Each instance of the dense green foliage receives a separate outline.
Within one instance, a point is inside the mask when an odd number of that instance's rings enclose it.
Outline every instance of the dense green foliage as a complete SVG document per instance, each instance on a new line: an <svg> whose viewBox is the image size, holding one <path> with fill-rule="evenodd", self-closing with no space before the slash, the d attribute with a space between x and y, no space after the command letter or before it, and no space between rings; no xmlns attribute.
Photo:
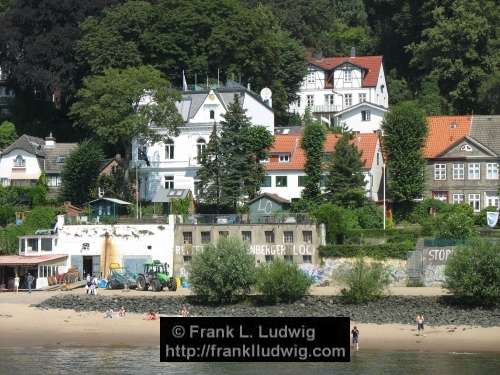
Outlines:
<svg viewBox="0 0 500 375"><path fill-rule="evenodd" d="M311 213L314 218L320 223L325 224L326 230L326 242L329 244L343 244L348 232L359 227L358 219L354 211L349 209L337 206L331 203L324 203L313 209Z"/></svg>
<svg viewBox="0 0 500 375"><path fill-rule="evenodd" d="M247 294L255 283L256 270L254 256L249 253L247 246L240 238L234 237L220 237L216 245L209 245L201 252L194 255L191 262L189 278L190 283L195 294L199 297L208 302L217 303L230 303Z"/></svg>
<svg viewBox="0 0 500 375"><path fill-rule="evenodd" d="M382 128L384 132L383 146L387 159L387 172L390 190L395 202L404 201L411 201L422 194L424 187L424 175L425 161L422 154L422 150L427 132L427 126L425 115L416 103L409 102L405 102L398 105L393 106L390 111L386 114L382 124Z"/></svg>
<svg viewBox="0 0 500 375"><path fill-rule="evenodd" d="M55 217L58 212L52 207L47 207L39 206L28 212L26 219L21 225L11 224L0 230L0 254L13 254L17 253L18 247L18 236L32 234L39 229L48 229L52 228L55 221Z"/></svg>
<svg viewBox="0 0 500 375"><path fill-rule="evenodd" d="M5 121L0 124L0 150L3 150L17 139L17 135L15 125L9 121Z"/></svg>
<svg viewBox="0 0 500 375"><path fill-rule="evenodd" d="M349 258L361 256L364 256L376 259L385 259L390 258L407 259L408 252L415 249L415 242L411 240L405 240L401 242L388 242L383 244L375 245L364 244L358 245L357 244L331 245L319 246L319 253L321 257L345 257Z"/></svg>
<svg viewBox="0 0 500 375"><path fill-rule="evenodd" d="M130 201L133 197L133 189L129 182L126 180L126 176L125 169L119 165L113 168L109 174L103 174L98 176L97 183L97 187L103 192L106 197L117 198L126 201ZM97 191L92 195L97 198Z"/></svg>
<svg viewBox="0 0 500 375"><path fill-rule="evenodd" d="M95 192L97 185L97 181L103 157L103 153L100 147L94 143L89 141L85 141L80 144L78 148L72 152L66 160L61 176L62 183L60 191L60 199L64 201L69 201L76 205L88 202Z"/></svg>
<svg viewBox="0 0 500 375"><path fill-rule="evenodd" d="M500 245L497 243L491 243L485 240L478 239L470 242L463 246L456 248L453 254L448 259L445 271L446 283L449 290L453 292L455 296L474 302L482 304L500 303Z"/></svg>
<svg viewBox="0 0 500 375"><path fill-rule="evenodd" d="M358 257L352 266L345 269L341 277L342 282L348 286L341 290L342 297L349 303L365 303L369 301L375 300L381 297L386 287L389 285L390 281L389 275L386 268L382 263L376 262L367 262L363 257Z"/></svg>
<svg viewBox="0 0 500 375"><path fill-rule="evenodd" d="M458 240L466 240L476 235L476 232L474 228L474 218L472 212L471 214L472 209L463 205L457 205L457 206L447 210L444 212L437 215L434 219L435 227L437 227L437 237L441 239ZM464 208L468 208L471 210L469 211Z"/></svg>
<svg viewBox="0 0 500 375"><path fill-rule="evenodd" d="M221 124L221 135L217 135L217 128L215 124L208 144L201 161L201 167L198 172L200 196L203 203L215 205L219 208L226 207L235 211L244 198L253 198L259 190L264 176L264 170L260 160L267 158L268 151L272 144L273 137L266 128L259 126L251 126L251 122L241 104L239 96L235 94L233 103L228 105L228 109Z"/></svg>
<svg viewBox="0 0 500 375"><path fill-rule="evenodd" d="M301 141L301 146L304 150L306 157L304 171L307 177L306 185L302 192L302 197L312 202L318 202L320 198L321 194L320 184L322 172L322 167L323 145L326 138L326 127L318 121L313 120L312 116L308 110L304 117L304 134Z"/></svg>
<svg viewBox="0 0 500 375"><path fill-rule="evenodd" d="M263 294L268 301L275 303L280 301L289 303L301 298L305 295L312 284L312 279L305 273L299 269L297 263L288 263L283 260L279 259L270 263L264 264L258 267L257 272L257 278L256 287L259 292Z"/></svg>
<svg viewBox="0 0 500 375"><path fill-rule="evenodd" d="M149 66L140 66L122 70L116 69L106 69L102 75L95 75L84 78L83 87L77 92L77 101L71 106L71 115L81 127L87 128L96 136L111 144L122 146L126 156L126 161L130 159L130 146L132 139L137 138L143 142L157 142L179 133L177 127L183 123L182 119L174 103L180 98L178 93L170 87L169 82L163 78L159 71ZM146 92L152 103L140 103ZM161 128L163 133L156 131L155 127Z"/></svg>
<svg viewBox="0 0 500 375"><path fill-rule="evenodd" d="M328 199L343 207L352 208L361 206L366 199L365 194L365 183L364 176L362 171L363 163L361 159L361 153L354 144L350 142L352 137L350 133L344 133L336 143L329 170L328 179L326 186L326 194Z"/></svg>

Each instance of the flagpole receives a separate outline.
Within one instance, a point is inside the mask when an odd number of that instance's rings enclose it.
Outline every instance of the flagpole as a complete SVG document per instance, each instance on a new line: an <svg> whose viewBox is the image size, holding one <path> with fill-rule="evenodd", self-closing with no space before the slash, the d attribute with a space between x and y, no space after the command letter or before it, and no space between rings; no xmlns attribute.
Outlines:
<svg viewBox="0 0 500 375"><path fill-rule="evenodd" d="M383 229L385 232L386 226L386 169L385 160L383 163Z"/></svg>
<svg viewBox="0 0 500 375"><path fill-rule="evenodd" d="M135 168L136 176L136 218L138 221L139 217L139 192L138 173L138 162L137 160Z"/></svg>

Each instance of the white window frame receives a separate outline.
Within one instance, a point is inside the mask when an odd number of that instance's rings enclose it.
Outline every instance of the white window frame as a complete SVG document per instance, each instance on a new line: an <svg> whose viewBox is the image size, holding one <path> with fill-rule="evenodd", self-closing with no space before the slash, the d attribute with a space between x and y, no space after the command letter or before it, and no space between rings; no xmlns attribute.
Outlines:
<svg viewBox="0 0 500 375"><path fill-rule="evenodd" d="M345 67L343 71L344 81L346 83L351 83L352 81L352 69L349 67Z"/></svg>
<svg viewBox="0 0 500 375"><path fill-rule="evenodd" d="M446 164L439 163L435 163L437 164L434 164L434 180L437 181L441 181L446 180Z"/></svg>
<svg viewBox="0 0 500 375"><path fill-rule="evenodd" d="M306 98L306 107L313 107L314 105L314 95L307 95Z"/></svg>
<svg viewBox="0 0 500 375"><path fill-rule="evenodd" d="M480 180L480 163L469 163L468 166L468 179L471 180Z"/></svg>
<svg viewBox="0 0 500 375"><path fill-rule="evenodd" d="M168 175L170 176L164 176L164 185L165 189L174 189L175 185L175 181L174 176Z"/></svg>
<svg viewBox="0 0 500 375"><path fill-rule="evenodd" d="M473 193L472 194L468 194L468 202L470 207L472 207L474 212L480 212L481 208L481 194Z"/></svg>
<svg viewBox="0 0 500 375"><path fill-rule="evenodd" d="M316 72L314 71L309 71L307 75L307 83L310 84L315 84L316 82Z"/></svg>
<svg viewBox="0 0 500 375"><path fill-rule="evenodd" d="M332 94L325 94L325 105L332 106L335 104L335 96Z"/></svg>
<svg viewBox="0 0 500 375"><path fill-rule="evenodd" d="M487 163L487 170L486 179L491 180L498 180L499 176L499 167L498 163Z"/></svg>
<svg viewBox="0 0 500 375"><path fill-rule="evenodd" d="M491 206L495 206L498 209L500 206L500 198L496 192L485 192L485 207Z"/></svg>
<svg viewBox="0 0 500 375"><path fill-rule="evenodd" d="M344 102L345 108L347 108L351 106L352 106L352 94L345 94L344 97Z"/></svg>
<svg viewBox="0 0 500 375"><path fill-rule="evenodd" d="M456 193L452 194L452 203L455 204L463 204L465 201L465 195L462 193Z"/></svg>
<svg viewBox="0 0 500 375"><path fill-rule="evenodd" d="M367 101L367 97L366 93L359 93L358 96L359 103L362 103Z"/></svg>
<svg viewBox="0 0 500 375"><path fill-rule="evenodd" d="M173 160L175 157L175 145L173 140L167 140L165 144L165 159L168 160Z"/></svg>
<svg viewBox="0 0 500 375"><path fill-rule="evenodd" d="M452 168L453 172L452 174L453 180L464 180L465 178L465 164L463 163L453 163L453 167Z"/></svg>
<svg viewBox="0 0 500 375"><path fill-rule="evenodd" d="M199 138L197 141L197 158L198 162L200 162L205 151L206 151L207 145L206 141L202 138Z"/></svg>
<svg viewBox="0 0 500 375"><path fill-rule="evenodd" d="M362 122L363 121L370 121L371 119L371 111L367 110L365 110L361 111Z"/></svg>
<svg viewBox="0 0 500 375"><path fill-rule="evenodd" d="M289 163L290 161L290 155L288 154L279 154L279 163Z"/></svg>
<svg viewBox="0 0 500 375"><path fill-rule="evenodd" d="M433 199L438 200L444 202L448 202L448 192L446 191L435 191L431 193L433 194L432 195Z"/></svg>
<svg viewBox="0 0 500 375"><path fill-rule="evenodd" d="M25 168L26 166L26 162L25 158L21 155L17 155L15 159L14 160L14 167L17 168Z"/></svg>

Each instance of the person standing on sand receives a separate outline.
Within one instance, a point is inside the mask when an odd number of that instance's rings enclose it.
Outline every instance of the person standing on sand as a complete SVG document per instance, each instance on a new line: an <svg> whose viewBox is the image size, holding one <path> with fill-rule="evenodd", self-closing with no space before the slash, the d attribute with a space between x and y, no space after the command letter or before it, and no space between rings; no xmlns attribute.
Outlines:
<svg viewBox="0 0 500 375"><path fill-rule="evenodd" d="M91 285L91 279L90 274L87 274L85 287L86 289L86 293L88 294L90 293Z"/></svg>
<svg viewBox="0 0 500 375"><path fill-rule="evenodd" d="M354 326L351 332L352 336L352 345L356 347L356 351L360 350L359 349L359 331L356 326Z"/></svg>
<svg viewBox="0 0 500 375"><path fill-rule="evenodd" d="M417 328L418 335L420 335L421 331L423 334L424 328L424 318L423 314L420 314L416 316Z"/></svg>
<svg viewBox="0 0 500 375"><path fill-rule="evenodd" d="M18 294L20 279L18 275L16 273L14 280L14 288L16 292L16 294Z"/></svg>
<svg viewBox="0 0 500 375"><path fill-rule="evenodd" d="M27 279L28 289L28 293L31 294L32 284L34 280L34 277L30 274L32 273L28 273Z"/></svg>

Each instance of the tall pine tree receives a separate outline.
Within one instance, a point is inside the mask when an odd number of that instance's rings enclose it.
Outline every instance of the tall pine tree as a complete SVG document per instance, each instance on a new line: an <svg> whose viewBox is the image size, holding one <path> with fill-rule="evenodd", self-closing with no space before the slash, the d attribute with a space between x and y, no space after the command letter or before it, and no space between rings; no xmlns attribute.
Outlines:
<svg viewBox="0 0 500 375"><path fill-rule="evenodd" d="M220 155L220 138L217 132L217 126L214 121L213 129L206 149L203 153L200 162L201 166L197 173L199 180L199 188L197 193L200 201L206 204L214 205L218 208L220 207L221 191L221 183L222 165Z"/></svg>
<svg viewBox="0 0 500 375"><path fill-rule="evenodd" d="M321 194L320 184L322 172L322 164L323 146L326 136L326 129L320 122L313 119L309 111L306 111L304 118L305 127L301 145L305 152L306 156L306 161L304 170L307 176L307 179L305 187L302 193L303 198L309 201L314 202L319 201Z"/></svg>
<svg viewBox="0 0 500 375"><path fill-rule="evenodd" d="M361 206L365 199L365 195L364 190L365 186L364 177L362 171L363 163L361 159L362 154L352 142L352 135L349 133L344 133L336 143L330 166L327 184L327 196L334 204L345 207L352 208Z"/></svg>

